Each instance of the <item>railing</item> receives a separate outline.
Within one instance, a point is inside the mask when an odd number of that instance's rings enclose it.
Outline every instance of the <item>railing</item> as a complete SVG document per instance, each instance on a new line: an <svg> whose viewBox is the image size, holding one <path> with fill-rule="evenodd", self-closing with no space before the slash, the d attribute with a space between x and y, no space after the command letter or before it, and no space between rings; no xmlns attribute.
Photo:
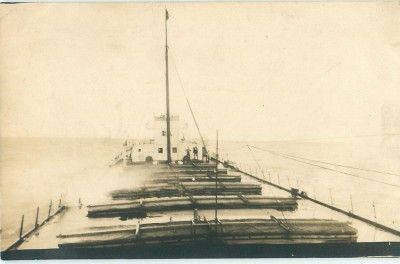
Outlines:
<svg viewBox="0 0 400 264"><path fill-rule="evenodd" d="M20 225L19 231L19 235L18 239L5 249L5 251L15 250L16 249L30 236L36 231L46 224L47 223L55 216L67 209L67 206L66 206L62 204L62 200L61 197L58 201L58 205L55 211L54 209L52 200L50 201L48 209L46 208L48 210L46 216L44 220L40 222L39 216L40 208L41 207L37 207L35 216L34 225L33 227L26 232L25 233L24 227L25 219L25 215L22 215Z"/></svg>
<svg viewBox="0 0 400 264"><path fill-rule="evenodd" d="M340 208L334 205L334 201L331 189L329 189L330 204L319 199L317 199L314 188L314 198L310 197L306 192L300 190L298 186L297 188L293 188L289 179L288 180L288 188L284 187L279 175L279 172L276 176L276 182L274 183L269 172L267 178L263 169L259 169L258 167L252 168L249 166L244 169L240 168L242 165L234 166L230 165L225 162L218 160L218 162L229 168L246 175L258 181L269 185L290 193L293 194L294 191L297 196L325 207L348 216L390 233L400 237L400 231L383 224L377 222L377 218L375 204L373 201L372 205L374 220L372 220L354 213L353 200L350 194L350 202L351 210L347 211ZM257 176L260 172L261 176ZM216 160L213 157L212 160ZM297 186L299 184L297 181Z"/></svg>

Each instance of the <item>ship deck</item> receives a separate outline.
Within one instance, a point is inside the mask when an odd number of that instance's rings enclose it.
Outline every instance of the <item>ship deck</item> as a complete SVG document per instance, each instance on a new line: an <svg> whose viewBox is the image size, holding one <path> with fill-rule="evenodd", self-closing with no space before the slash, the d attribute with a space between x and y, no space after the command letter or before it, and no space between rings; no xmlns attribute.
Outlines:
<svg viewBox="0 0 400 264"><path fill-rule="evenodd" d="M352 226L358 230L358 242L383 242L387 241L396 242L400 242L400 237L383 230L378 229L366 223L349 217L309 201L303 199L298 201L298 210L291 212L283 212L272 209L259 209L255 210L249 209L237 209L232 216L232 210L218 210L218 217L222 219L236 219L240 216L259 218L264 219L272 215L276 217L289 219L298 218L331 219L350 222ZM54 217L51 221L25 240L25 241L18 249L35 249L58 248L59 239L56 235L74 233L87 229L94 228L99 229L111 226L122 226L129 225L134 226L138 224L138 219L129 219L123 222L117 218L87 218L87 208L74 206L69 208L60 214ZM173 211L166 214L153 213L149 213L148 217L142 220L141 223L145 223L166 222L172 220L190 220L192 217L192 211L174 212ZM264 192L278 196L286 196L287 193L269 186L263 186ZM214 216L214 210L198 210L198 214L212 220Z"/></svg>
<svg viewBox="0 0 400 264"><path fill-rule="evenodd" d="M287 219L331 219L350 223L357 231L357 244L364 245L363 248L373 244L391 245L396 245L399 251L400 236L391 233L366 223L330 209L306 199L301 199L296 202L298 202L298 208L294 211L284 212L273 209L235 209L233 214L232 210L222 209L218 209L218 219L225 219L256 218L263 219L270 218L270 216ZM19 246L17 251L22 252L39 252L36 250L59 250L58 246L60 242L59 234L71 234L96 230L96 231L107 230L111 228L135 228L139 222L139 219L128 219L123 221L116 217L112 218L90 218L86 216L88 212L86 207L71 206L59 214L54 216L47 224L41 227L32 234L24 239L24 242ZM169 211L165 213L149 213L148 217L140 220L140 224L175 221L187 221L193 219L193 211L188 210L186 211ZM262 196L289 197L288 192L267 184L262 184ZM210 220L214 218L215 211L210 209L204 210L199 209L197 214ZM242 181L248 183L260 183L242 173ZM17 253L8 253L16 250L12 250L6 253L13 254ZM396 250L395 254L400 254ZM20 254L17 258L22 258Z"/></svg>

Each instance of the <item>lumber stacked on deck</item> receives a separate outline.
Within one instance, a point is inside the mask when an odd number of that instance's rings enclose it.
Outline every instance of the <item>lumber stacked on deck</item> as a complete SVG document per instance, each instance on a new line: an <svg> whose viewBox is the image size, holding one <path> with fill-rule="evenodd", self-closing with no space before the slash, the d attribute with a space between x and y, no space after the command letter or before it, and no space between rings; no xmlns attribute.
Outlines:
<svg viewBox="0 0 400 264"><path fill-rule="evenodd" d="M119 199L133 199L157 197L174 197L190 195L192 196L197 195L215 195L216 191L220 195L236 195L240 194L249 195L261 195L261 186L257 184L231 183L223 183L219 182L216 189L215 183L182 183L178 185L162 184L156 184L139 188L116 190L111 193L112 198L116 200Z"/></svg>
<svg viewBox="0 0 400 264"><path fill-rule="evenodd" d="M166 174L155 177L151 177L150 181L156 183L169 183L190 182L215 182L216 180L215 174L213 175L189 175L177 174L179 175L171 174ZM241 182L241 175L218 175L218 177L217 181L220 182Z"/></svg>
<svg viewBox="0 0 400 264"><path fill-rule="evenodd" d="M65 235L62 234L57 236L63 243L67 242L67 244L74 245L90 245L91 247L113 245L120 245L135 240L136 228L138 226L126 225L117 225L119 226L97 227L92 227L88 228L85 232L69 234Z"/></svg>
<svg viewBox="0 0 400 264"><path fill-rule="evenodd" d="M207 169L209 168L203 169L199 169L193 168L191 169L172 169L156 170L152 170L151 173L155 176L169 174L173 174L178 175L176 174L196 175L215 175L215 169ZM225 175L228 173L227 169L218 169L218 175Z"/></svg>
<svg viewBox="0 0 400 264"><path fill-rule="evenodd" d="M159 198L153 198L142 200L143 201L137 200L130 202L98 205L88 206L88 217L145 217L147 213L156 212L175 211L199 209L212 209L216 207L215 200L215 196L195 196L193 197ZM263 208L274 209L284 211L294 211L297 207L297 202L296 198L290 197L274 197L252 196L223 196L218 198L217 209L259 209Z"/></svg>
<svg viewBox="0 0 400 264"><path fill-rule="evenodd" d="M173 169L178 170L197 169L213 169L217 166L216 165L215 163L196 163L192 164L172 164L168 165Z"/></svg>
<svg viewBox="0 0 400 264"><path fill-rule="evenodd" d="M353 243L357 241L357 230L352 227L347 223L334 220L318 219L278 219L250 219L207 221L208 220L192 221L176 221L160 223L144 224L138 226L134 229L126 229L96 232L91 232L69 235L60 235L59 248L79 248L102 247L109 247L145 245L170 244L178 246L187 245L188 243L201 241L205 242L227 244L252 244L256 245L269 244L288 244L311 243Z"/></svg>
<svg viewBox="0 0 400 264"><path fill-rule="evenodd" d="M141 198L162 197L171 197L182 196L182 190L176 186L172 185L160 184L156 184L158 185L145 186L137 188L116 190L111 192L111 196L114 200L125 199L137 199Z"/></svg>
<svg viewBox="0 0 400 264"><path fill-rule="evenodd" d="M217 185L217 190L218 194L225 195L236 195L240 194L247 195L261 195L261 189L262 191L261 185L257 184L241 183L223 183L219 182ZM216 189L215 183L182 183L181 185L185 192L193 196L196 195L215 195Z"/></svg>

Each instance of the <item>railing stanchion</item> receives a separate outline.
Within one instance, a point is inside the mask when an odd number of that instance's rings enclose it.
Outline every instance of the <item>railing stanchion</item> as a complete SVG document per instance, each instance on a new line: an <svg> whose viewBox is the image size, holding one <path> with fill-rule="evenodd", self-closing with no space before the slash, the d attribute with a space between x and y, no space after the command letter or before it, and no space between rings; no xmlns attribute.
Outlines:
<svg viewBox="0 0 400 264"><path fill-rule="evenodd" d="M19 238L21 240L23 235L23 231L24 221L24 215L22 215L20 227Z"/></svg>
<svg viewBox="0 0 400 264"><path fill-rule="evenodd" d="M350 199L351 209L351 213L354 213L353 203L352 196L350 193Z"/></svg>
<svg viewBox="0 0 400 264"><path fill-rule="evenodd" d="M36 212L35 224L35 228L37 228L39 224L38 221L39 223L39 207L38 205Z"/></svg>
<svg viewBox="0 0 400 264"><path fill-rule="evenodd" d="M52 208L52 201L51 199L49 206L48 215L48 219L50 217Z"/></svg>
<svg viewBox="0 0 400 264"><path fill-rule="evenodd" d="M373 200L372 205L374 213L374 218L375 222L377 222L376 209L374 201Z"/></svg>

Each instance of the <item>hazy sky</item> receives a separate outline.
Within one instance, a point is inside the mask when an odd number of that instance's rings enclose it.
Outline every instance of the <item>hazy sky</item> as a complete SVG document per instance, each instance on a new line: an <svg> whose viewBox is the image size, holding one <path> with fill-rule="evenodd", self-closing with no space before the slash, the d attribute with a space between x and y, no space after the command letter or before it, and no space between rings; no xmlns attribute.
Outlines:
<svg viewBox="0 0 400 264"><path fill-rule="evenodd" d="M170 14L169 24L171 108L192 124L181 86L182 84L196 114L200 126L206 136L213 138L217 127L223 139L269 140L351 136L381 133L381 106L388 104L400 104L400 3L396 2L344 3L225 3L167 4ZM165 111L164 42L164 4L22 4L1 6L0 36L1 136L122 137L143 135L143 129L152 116Z"/></svg>

